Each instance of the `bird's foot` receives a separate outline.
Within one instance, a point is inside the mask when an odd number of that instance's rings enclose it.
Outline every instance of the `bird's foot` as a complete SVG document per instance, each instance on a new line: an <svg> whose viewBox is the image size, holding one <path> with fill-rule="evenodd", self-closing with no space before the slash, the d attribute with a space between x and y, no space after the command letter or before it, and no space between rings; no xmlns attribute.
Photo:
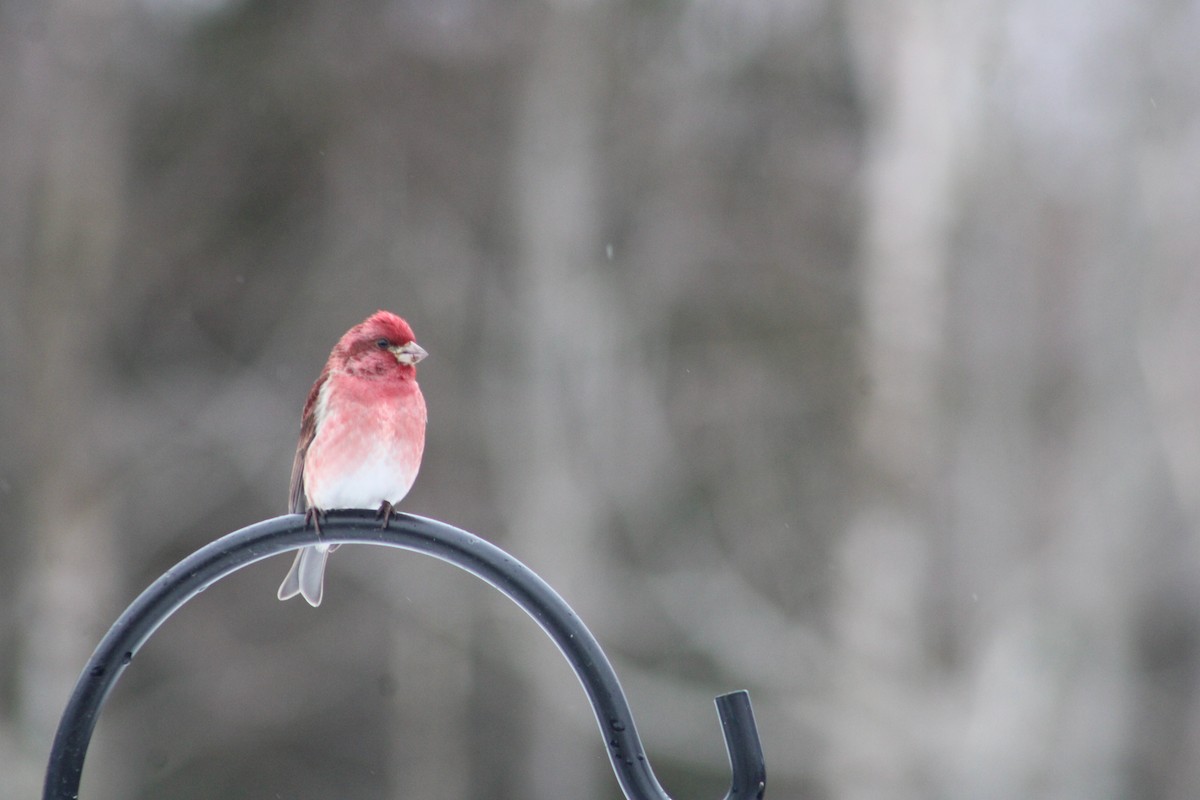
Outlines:
<svg viewBox="0 0 1200 800"><path fill-rule="evenodd" d="M322 532L320 527L321 521L325 514L324 510L314 507L309 507L305 513L305 526L313 525L319 538Z"/></svg>
<svg viewBox="0 0 1200 800"><path fill-rule="evenodd" d="M381 529L388 529L390 520L394 513L394 507L390 502L385 500L381 504L376 514L376 519L382 519Z"/></svg>

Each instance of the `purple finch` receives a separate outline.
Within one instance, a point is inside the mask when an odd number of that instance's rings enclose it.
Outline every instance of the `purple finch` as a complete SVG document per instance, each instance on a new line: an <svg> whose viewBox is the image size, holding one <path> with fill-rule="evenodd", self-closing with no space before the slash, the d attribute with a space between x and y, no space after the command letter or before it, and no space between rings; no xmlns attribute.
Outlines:
<svg viewBox="0 0 1200 800"><path fill-rule="evenodd" d="M415 365L428 355L416 342L411 328L403 319L387 311L379 311L345 333L333 349L324 368L307 396L291 479L290 513L305 513L320 534L320 518L327 509L376 508L386 527L396 504L408 493L418 472L424 448L427 414L424 399L417 383ZM326 558L336 545L320 544L300 549L277 594L281 601L300 594L315 608L321 603Z"/></svg>

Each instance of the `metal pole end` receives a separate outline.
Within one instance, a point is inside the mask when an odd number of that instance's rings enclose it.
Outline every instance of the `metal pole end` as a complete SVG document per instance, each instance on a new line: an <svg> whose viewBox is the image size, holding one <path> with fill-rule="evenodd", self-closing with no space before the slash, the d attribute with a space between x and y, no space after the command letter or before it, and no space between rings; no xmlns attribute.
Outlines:
<svg viewBox="0 0 1200 800"><path fill-rule="evenodd" d="M762 800L765 793L765 767L761 745L748 693L745 689L718 696L715 700L722 727L730 762L732 775L730 788L725 800Z"/></svg>

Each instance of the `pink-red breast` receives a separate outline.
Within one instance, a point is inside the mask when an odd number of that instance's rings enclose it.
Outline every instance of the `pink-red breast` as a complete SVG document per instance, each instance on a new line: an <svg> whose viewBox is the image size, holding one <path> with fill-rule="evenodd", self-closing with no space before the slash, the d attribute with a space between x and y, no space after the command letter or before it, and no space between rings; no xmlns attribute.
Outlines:
<svg viewBox="0 0 1200 800"><path fill-rule="evenodd" d="M344 334L333 349L304 406L301 429L292 471L289 507L291 513L304 513L320 532L321 515L332 509L377 509L386 527L394 506L408 494L418 472L424 448L427 415L425 401L416 380L416 364L428 355L416 342L412 330L402 317L380 310ZM321 603L326 558L336 545L319 544L300 549L277 594L281 601L301 594L314 607Z"/></svg>

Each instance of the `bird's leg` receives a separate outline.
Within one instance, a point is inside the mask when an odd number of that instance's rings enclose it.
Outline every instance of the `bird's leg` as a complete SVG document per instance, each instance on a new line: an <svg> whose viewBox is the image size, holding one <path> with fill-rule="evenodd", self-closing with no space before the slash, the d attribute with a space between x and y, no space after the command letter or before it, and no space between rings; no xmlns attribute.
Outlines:
<svg viewBox="0 0 1200 800"><path fill-rule="evenodd" d="M323 510L315 507L309 507L305 513L305 526L312 524L314 527L319 538L322 534L320 525L321 519L324 515Z"/></svg>
<svg viewBox="0 0 1200 800"><path fill-rule="evenodd" d="M384 500L381 504L376 514L376 519L382 519L381 529L387 529L394 512L394 507L389 501Z"/></svg>

